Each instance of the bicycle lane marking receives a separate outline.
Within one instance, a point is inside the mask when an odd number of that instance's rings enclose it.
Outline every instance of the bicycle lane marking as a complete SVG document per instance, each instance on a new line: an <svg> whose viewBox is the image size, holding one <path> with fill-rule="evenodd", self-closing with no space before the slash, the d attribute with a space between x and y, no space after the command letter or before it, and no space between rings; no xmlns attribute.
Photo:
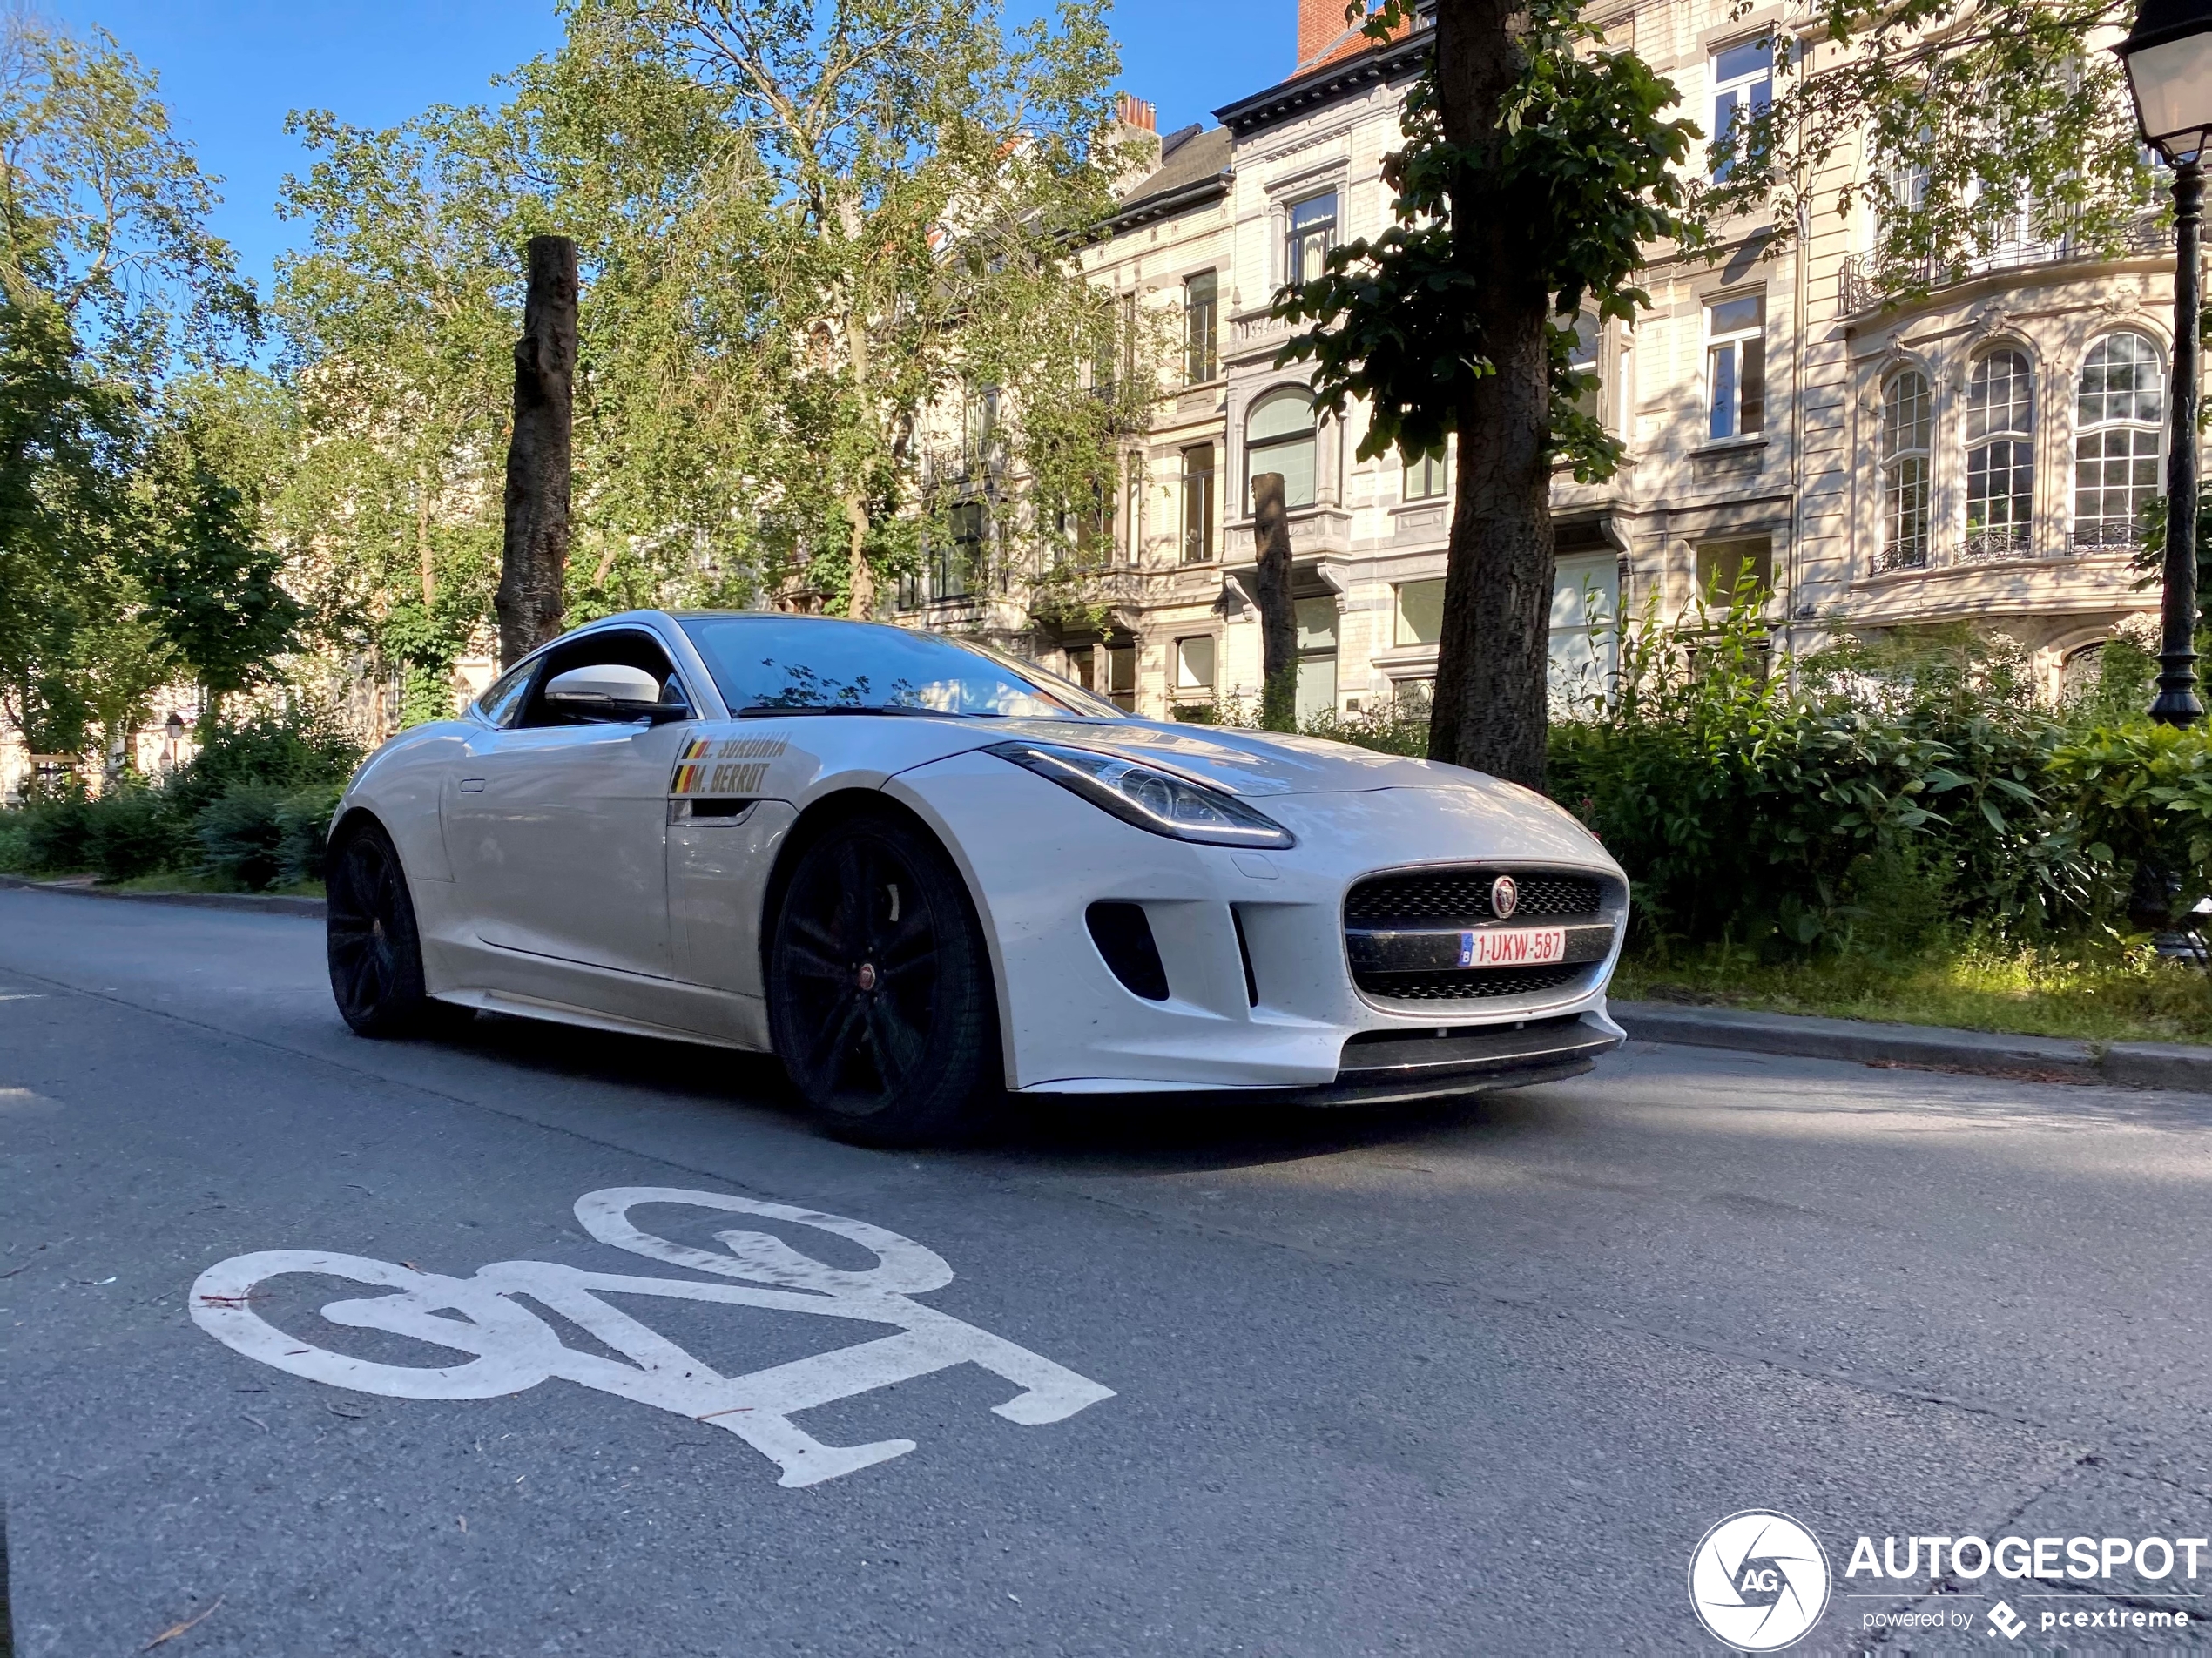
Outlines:
<svg viewBox="0 0 2212 1658"><path fill-rule="evenodd" d="M833 1447L813 1438L790 1419L799 1412L967 1363L988 1370L1022 1390L992 1411L1020 1425L1048 1425L1112 1396L1113 1391L1024 1348L912 1298L951 1282L951 1266L920 1243L862 1221L720 1193L634 1186L588 1192L574 1206L579 1223L602 1244L738 1284L599 1272L543 1261L496 1261L464 1279L356 1255L306 1250L260 1251L231 1257L204 1270L189 1297L193 1322L242 1355L317 1383L399 1399L464 1399L505 1396L557 1378L724 1428L778 1464L786 1488L815 1485L916 1449L910 1439ZM692 1300L861 1320L892 1326L898 1332L739 1376L725 1376L604 1297L610 1296ZM317 1347L273 1325L253 1309L261 1283L292 1273L341 1277L392 1293L329 1302L320 1311L330 1323L407 1337L472 1357L461 1365L417 1366L381 1363ZM772 1219L830 1232L871 1251L877 1264L859 1271L833 1267L765 1233L734 1228L714 1234L725 1254L640 1231L628 1212L644 1203L675 1204ZM568 1347L517 1296L537 1300L631 1361L627 1364Z"/></svg>

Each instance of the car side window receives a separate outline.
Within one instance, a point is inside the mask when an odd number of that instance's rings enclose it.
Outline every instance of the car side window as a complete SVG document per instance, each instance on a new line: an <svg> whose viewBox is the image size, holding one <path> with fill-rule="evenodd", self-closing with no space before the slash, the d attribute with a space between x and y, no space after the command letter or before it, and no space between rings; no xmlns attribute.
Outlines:
<svg viewBox="0 0 2212 1658"><path fill-rule="evenodd" d="M681 697L685 691L666 650L650 633L622 630L591 633L553 649L537 659L543 671L534 677L514 725L525 728L564 725L577 723L573 717L546 706L543 694L544 686L561 673L581 667L618 665L638 669L655 676L661 683L663 700L670 698L671 681L675 696Z"/></svg>
<svg viewBox="0 0 2212 1658"><path fill-rule="evenodd" d="M504 727L512 724L521 707L531 678L538 664L534 660L511 670L494 684L476 702L477 713L496 727Z"/></svg>

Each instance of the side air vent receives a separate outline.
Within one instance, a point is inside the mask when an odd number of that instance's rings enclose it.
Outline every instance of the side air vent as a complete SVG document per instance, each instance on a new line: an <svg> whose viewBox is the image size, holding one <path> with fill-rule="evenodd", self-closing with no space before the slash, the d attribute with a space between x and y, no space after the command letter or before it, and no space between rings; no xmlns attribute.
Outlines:
<svg viewBox="0 0 2212 1658"><path fill-rule="evenodd" d="M1091 904L1086 912L1087 927L1103 960L1123 987L1140 998L1157 1001L1167 1000L1170 991L1163 966L1143 908L1134 902L1101 901Z"/></svg>
<svg viewBox="0 0 2212 1658"><path fill-rule="evenodd" d="M1259 1001L1253 963L1240 908L1232 905L1231 910L1235 936L1238 947L1249 1006L1257 1007Z"/></svg>

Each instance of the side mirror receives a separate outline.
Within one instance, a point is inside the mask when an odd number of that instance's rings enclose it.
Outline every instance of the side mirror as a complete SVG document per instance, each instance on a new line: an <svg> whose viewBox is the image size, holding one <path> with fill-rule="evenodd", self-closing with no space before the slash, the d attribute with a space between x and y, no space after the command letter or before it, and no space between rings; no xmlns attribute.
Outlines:
<svg viewBox="0 0 2212 1658"><path fill-rule="evenodd" d="M691 718L691 711L671 681L664 701L662 683L656 676L637 668L617 664L574 668L554 677L544 688L543 698L548 708L582 720L621 723L644 718L658 723Z"/></svg>

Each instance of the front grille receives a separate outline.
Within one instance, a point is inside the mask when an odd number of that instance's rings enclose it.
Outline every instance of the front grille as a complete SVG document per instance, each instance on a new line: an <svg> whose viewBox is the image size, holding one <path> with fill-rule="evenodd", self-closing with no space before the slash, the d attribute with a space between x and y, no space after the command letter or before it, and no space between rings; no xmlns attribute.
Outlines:
<svg viewBox="0 0 2212 1658"><path fill-rule="evenodd" d="M1345 912L1346 925L1374 926L1399 922L1476 924L1494 919L1489 891L1498 874L1511 874L1519 890L1519 902L1512 920L1595 918L1600 914L1604 886L1597 879L1580 875L1490 869L1454 869L1372 877L1355 885L1347 896Z"/></svg>
<svg viewBox="0 0 2212 1658"><path fill-rule="evenodd" d="M1346 895L1344 913L1349 960L1355 986L1368 995L1396 1001L1437 1001L1530 996L1579 989L1591 982L1610 949L1610 930L1592 924L1619 921L1618 883L1581 873L1475 866L1374 875L1355 884ZM1569 960L1552 964L1457 968L1436 963L1433 948L1440 933L1443 946L1452 946L1451 930L1527 924L1587 928L1581 936L1570 930ZM1489 900L1493 884L1501 874L1513 877L1520 901L1508 919L1497 917Z"/></svg>
<svg viewBox="0 0 2212 1658"><path fill-rule="evenodd" d="M1359 987L1371 994L1399 1000L1432 1001L1489 998L1535 994L1561 987L1593 970L1588 963L1526 968L1493 968L1397 974L1359 974Z"/></svg>

